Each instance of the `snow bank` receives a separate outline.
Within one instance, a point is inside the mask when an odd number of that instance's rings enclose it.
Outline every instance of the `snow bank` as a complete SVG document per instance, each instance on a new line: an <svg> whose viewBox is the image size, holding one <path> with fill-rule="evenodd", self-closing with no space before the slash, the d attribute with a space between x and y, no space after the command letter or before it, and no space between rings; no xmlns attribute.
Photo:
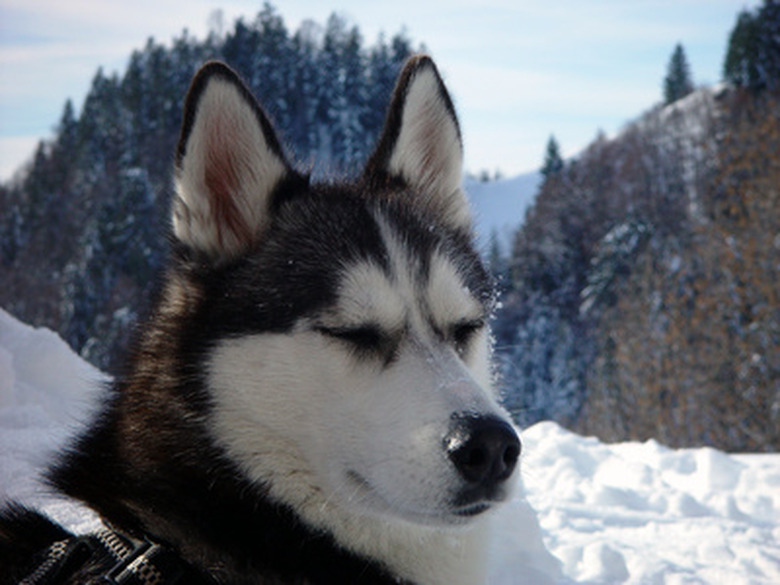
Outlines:
<svg viewBox="0 0 780 585"><path fill-rule="evenodd" d="M570 433L552 423L540 423L524 431L523 473L526 497L519 495L495 516L491 564L493 585L561 583L756 584L780 584L780 455L729 455L710 449L670 450L653 441L610 445ZM78 532L95 528L96 518L77 505L51 496L38 481L39 473L52 452L88 417L104 375L79 359L53 332L22 325L0 309L0 500L15 498L40 507Z"/></svg>
<svg viewBox="0 0 780 585"><path fill-rule="evenodd" d="M729 455L709 448L670 450L652 440L642 443L604 444L595 439L577 436L552 423L540 423L526 430L524 438L527 498L539 515L549 549L563 562L565 574L576 582L598 583L735 584L780 583L780 455Z"/></svg>
<svg viewBox="0 0 780 585"><path fill-rule="evenodd" d="M78 530L86 530L95 525L95 518L78 506L52 495L40 483L40 473L53 454L81 425L89 416L98 388L108 380L105 375L81 359L53 332L47 329L35 329L17 321L0 308L0 502L12 499L19 500L44 509L58 520Z"/></svg>

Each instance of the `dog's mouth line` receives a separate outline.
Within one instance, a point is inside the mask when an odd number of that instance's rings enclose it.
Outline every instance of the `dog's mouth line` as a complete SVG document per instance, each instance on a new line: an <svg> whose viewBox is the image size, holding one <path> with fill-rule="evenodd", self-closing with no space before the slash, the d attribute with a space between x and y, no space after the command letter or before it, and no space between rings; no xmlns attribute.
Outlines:
<svg viewBox="0 0 780 585"><path fill-rule="evenodd" d="M459 508L454 511L454 515L466 518L479 515L489 510L492 506L490 502L481 501Z"/></svg>
<svg viewBox="0 0 780 585"><path fill-rule="evenodd" d="M349 470L345 473L347 478L362 495L381 503L389 511L400 512L405 516L413 515L423 519L435 521L445 520L452 518L468 519L482 514L492 508L494 503L486 500L482 500L459 506L446 512L431 512L420 510L407 510L389 501L376 490L369 480L355 470Z"/></svg>

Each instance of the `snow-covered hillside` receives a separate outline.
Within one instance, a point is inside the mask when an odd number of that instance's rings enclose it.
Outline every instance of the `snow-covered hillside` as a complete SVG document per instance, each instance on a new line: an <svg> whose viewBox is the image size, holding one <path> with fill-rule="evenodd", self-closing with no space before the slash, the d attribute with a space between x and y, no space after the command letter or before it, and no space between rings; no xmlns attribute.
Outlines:
<svg viewBox="0 0 780 585"><path fill-rule="evenodd" d="M573 434L552 423L541 423L525 430L523 469L525 497L520 493L495 519L491 584L549 583L768 584L780 582L780 455L730 455L710 449L670 450L654 442L609 445ZM73 503L51 497L35 479L48 457L79 425L78 421L88 416L103 375L77 358L55 334L45 329L32 329L0 311L0 500L15 498L43 507L48 513L80 532L96 526L96 519Z"/></svg>
<svg viewBox="0 0 780 585"><path fill-rule="evenodd" d="M539 172L531 172L514 177L485 182L469 178L464 181L464 188L470 201L475 218L475 225L480 245L483 249L487 249L493 231L497 236L503 253L507 253L513 235L523 221L528 207L533 201L542 179Z"/></svg>

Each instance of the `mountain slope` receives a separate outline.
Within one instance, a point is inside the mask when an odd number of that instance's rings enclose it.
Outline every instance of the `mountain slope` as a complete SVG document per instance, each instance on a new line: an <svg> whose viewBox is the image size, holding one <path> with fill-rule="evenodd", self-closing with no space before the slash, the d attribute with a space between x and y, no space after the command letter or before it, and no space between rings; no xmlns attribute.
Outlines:
<svg viewBox="0 0 780 585"><path fill-rule="evenodd" d="M499 351L507 386L507 399L519 420L528 423L549 418L608 440L657 438L675 446L709 445L731 450L775 450L780 448L780 314L778 246L780 219L780 94L722 88L701 90L666 108L655 108L629 125L614 140L601 137L543 184L512 249L507 290L499 320Z"/></svg>
<svg viewBox="0 0 780 585"><path fill-rule="evenodd" d="M487 250L490 244L491 236L495 233L503 252L507 253L510 248L513 235L523 222L526 211L533 201L541 182L541 175L537 172L531 172L514 177L484 182L469 178L464 181L464 188L470 201L475 218L475 226L480 246Z"/></svg>

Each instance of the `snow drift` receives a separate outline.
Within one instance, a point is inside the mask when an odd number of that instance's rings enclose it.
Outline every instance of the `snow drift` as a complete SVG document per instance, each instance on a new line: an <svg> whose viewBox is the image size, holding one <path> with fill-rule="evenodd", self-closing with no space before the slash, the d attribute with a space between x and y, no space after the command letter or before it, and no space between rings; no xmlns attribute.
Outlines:
<svg viewBox="0 0 780 585"><path fill-rule="evenodd" d="M540 423L524 431L523 475L526 488L494 518L495 527L492 547L492 585L554 583L777 584L780 576L780 455L730 455L711 449L670 450L654 441L609 445L571 433L552 423ZM105 376L81 360L50 330L28 328L0 309L0 500L17 499L39 507L77 532L96 527L98 519L78 505L50 494L39 481L40 472L53 453L89 416Z"/></svg>

